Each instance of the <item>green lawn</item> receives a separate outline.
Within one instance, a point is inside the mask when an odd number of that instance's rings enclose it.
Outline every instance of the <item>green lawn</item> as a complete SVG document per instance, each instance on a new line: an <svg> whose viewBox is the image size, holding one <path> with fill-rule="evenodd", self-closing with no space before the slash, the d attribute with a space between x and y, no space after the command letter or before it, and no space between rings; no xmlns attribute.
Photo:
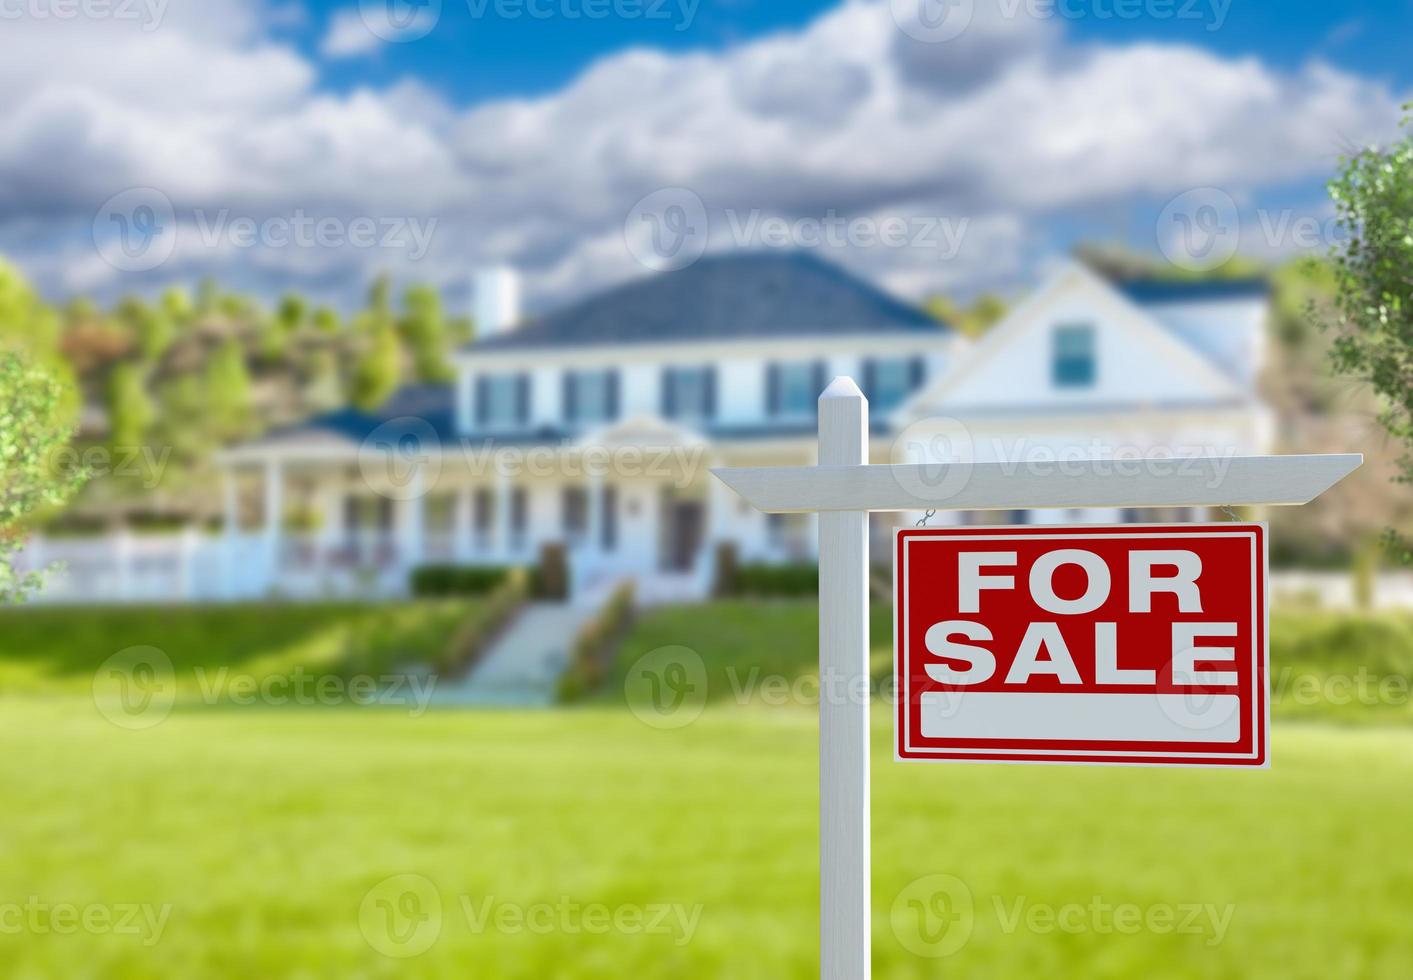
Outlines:
<svg viewBox="0 0 1413 980"><path fill-rule="evenodd" d="M188 694L199 667L276 677L301 668L330 677L440 659L482 612L474 602L392 605L153 610L20 610L0 615L0 900L0 974L19 977L176 977L772 978L817 976L816 739L812 706L737 704L751 676L810 677L816 626L811 602L729 603L654 611L639 620L622 648L616 678L591 707L540 712L207 706L187 697L142 730L109 722L91 695L92 672L119 648L160 645ZM873 816L874 971L879 978L992 977L1404 978L1413 959L1413 855L1405 846L1413 815L1413 732L1406 703L1317 700L1279 708L1270 772L893 764L887 712L876 712ZM1407 677L1413 646L1410 619L1278 615L1273 622L1275 667L1328 681L1366 667L1376 678ZM685 644L699 655L713 698L696 721L671 731L646 724L624 707L623 678L640 655ZM873 622L876 674L887 675L890 626L883 610ZM923 956L928 938L960 947L942 960ZM387 956L425 945L414 960Z"/></svg>
<svg viewBox="0 0 1413 980"><path fill-rule="evenodd" d="M188 697L210 688L220 669L257 680L303 671L312 676L376 676L412 665L435 663L454 656L458 628L475 619L482 605L474 600L441 600L385 605L338 604L72 608L52 607L11 609L0 612L0 693L78 693L92 690L98 668L112 656L126 649L156 647L169 659L178 688Z"/></svg>
<svg viewBox="0 0 1413 980"><path fill-rule="evenodd" d="M1358 725L1413 724L1413 616L1406 613L1357 614L1277 609L1271 615L1271 679L1274 717ZM731 601L655 609L639 619L626 639L601 700L622 701L626 674L637 659L663 647L686 647L700 656L711 701L780 701L778 690L764 685L766 677L783 678L792 690L813 694L817 668L817 614L814 600ZM871 609L872 671L875 692L887 694L893 668L891 607L875 602Z"/></svg>
<svg viewBox="0 0 1413 980"><path fill-rule="evenodd" d="M0 918L0 958L10 976L197 977L812 977L817 969L815 737L810 712L713 709L681 731L661 732L609 708L537 713L433 712L419 718L388 710L176 712L151 731L119 731L98 718L85 699L6 699L0 722L0 772L8 791L0 822L0 903L170 909L161 933L60 935ZM888 760L888 729L878 727L874 765L874 957L878 977L1168 976L1230 978L1405 977L1413 955L1413 857L1404 845L1413 815L1413 732L1280 727L1271 772L895 765ZM895 932L889 912L911 881L936 874L955 876L971 894L970 941L945 960L921 958L903 946L919 934L905 903ZM436 940L415 960L388 959L369 944L388 941L376 890L362 921L363 900L386 878L423 875L443 904ZM542 932L473 927L488 899L492 910L601 903L611 909L680 906L696 928L589 933L572 911ZM1043 910L1096 901L1185 918L1188 904L1218 911L1193 923L1196 933L1106 934L1101 918L1071 921L1068 931L1045 931ZM1041 928L1010 925L1018 904Z"/></svg>

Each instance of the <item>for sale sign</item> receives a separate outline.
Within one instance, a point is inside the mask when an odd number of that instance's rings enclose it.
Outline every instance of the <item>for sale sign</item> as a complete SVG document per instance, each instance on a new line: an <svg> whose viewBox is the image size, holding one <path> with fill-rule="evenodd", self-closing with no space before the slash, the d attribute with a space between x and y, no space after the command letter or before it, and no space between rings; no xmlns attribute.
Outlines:
<svg viewBox="0 0 1413 980"><path fill-rule="evenodd" d="M972 527L905 529L897 533L895 559L897 751L899 759L1265 767L1268 763L1269 715L1265 527L1259 523L1057 527Z"/></svg>

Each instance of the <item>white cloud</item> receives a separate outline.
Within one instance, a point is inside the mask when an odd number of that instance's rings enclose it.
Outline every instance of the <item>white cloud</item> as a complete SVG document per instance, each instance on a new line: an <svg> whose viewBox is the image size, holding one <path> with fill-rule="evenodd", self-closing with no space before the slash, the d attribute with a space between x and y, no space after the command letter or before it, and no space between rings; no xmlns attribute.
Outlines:
<svg viewBox="0 0 1413 980"><path fill-rule="evenodd" d="M278 289L288 283L337 296L355 296L378 268L458 285L478 263L510 261L524 268L537 295L560 297L644 270L624 246L624 220L637 200L661 187L690 187L709 209L713 246L738 245L726 216L907 216L967 223L955 256L922 247L830 247L828 256L912 293L1017 275L1045 245L1044 225L1053 218L1161 201L1190 187L1214 184L1243 200L1262 187L1323 176L1344 147L1392 132L1401 98L1383 84L1315 63L1293 73L1180 45L1095 46L1070 43L1054 21L996 20L981 1L970 31L931 46L904 34L880 0L849 0L806 27L714 52L628 49L601 60L557 93L457 109L417 82L336 95L319 90L317 65L259 32L262 7L253 0L174 0L159 30L145 32L113 24L7 24L0 50L0 244L51 289L116 291L209 272ZM299 209L345 221L354 217L438 219L429 257L414 265L394 251L343 248L316 255L206 248L186 237L159 272L137 280L96 263L82 241L101 202L132 185L159 187L184 217L224 209L259 220ZM365 53L381 42L352 9L336 15L322 46L329 57Z"/></svg>
<svg viewBox="0 0 1413 980"><path fill-rule="evenodd" d="M373 32L358 9L338 10L331 20L327 31L320 44L320 51L326 58L346 58L368 54L378 49L386 42Z"/></svg>

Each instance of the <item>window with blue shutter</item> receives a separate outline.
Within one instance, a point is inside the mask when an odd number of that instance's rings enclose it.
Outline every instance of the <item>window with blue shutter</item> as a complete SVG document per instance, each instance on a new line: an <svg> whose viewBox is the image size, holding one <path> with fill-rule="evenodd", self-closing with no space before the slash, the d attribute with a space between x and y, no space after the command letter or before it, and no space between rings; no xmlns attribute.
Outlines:
<svg viewBox="0 0 1413 980"><path fill-rule="evenodd" d="M565 374L564 381L565 419L571 423L598 423L610 421L618 416L618 376L616 370L571 371Z"/></svg>
<svg viewBox="0 0 1413 980"><path fill-rule="evenodd" d="M891 410L901 404L915 387L914 376L915 370L913 361L907 358L872 358L867 364L866 376L868 383L865 392L872 409L882 411Z"/></svg>
<svg viewBox="0 0 1413 980"><path fill-rule="evenodd" d="M483 375L476 380L476 419L479 427L490 430L505 430L517 428L523 424L522 402L527 401L526 380L522 375ZM524 405L523 411L528 414L528 405Z"/></svg>
<svg viewBox="0 0 1413 980"><path fill-rule="evenodd" d="M530 421L531 407L531 377L527 374L522 374L517 377L517 421L521 427L528 426Z"/></svg>
<svg viewBox="0 0 1413 980"><path fill-rule="evenodd" d="M663 376L664 390L664 415L669 418L692 421L700 421L712 418L715 413L715 369L709 366L701 367L679 367L666 369Z"/></svg>
<svg viewBox="0 0 1413 980"><path fill-rule="evenodd" d="M771 412L773 416L794 418L810 416L815 412L819 395L825 383L823 362L796 362L771 366Z"/></svg>

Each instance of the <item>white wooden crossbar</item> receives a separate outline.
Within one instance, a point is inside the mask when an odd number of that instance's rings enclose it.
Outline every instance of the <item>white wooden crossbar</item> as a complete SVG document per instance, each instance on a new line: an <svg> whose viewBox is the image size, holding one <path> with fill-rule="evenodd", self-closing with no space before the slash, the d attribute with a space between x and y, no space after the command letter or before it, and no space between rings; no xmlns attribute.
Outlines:
<svg viewBox="0 0 1413 980"><path fill-rule="evenodd" d="M711 472L760 511L774 513L845 511L907 511L929 509L1003 510L1042 508L1205 506L1261 504L1292 505L1308 503L1360 465L1362 454L1332 454L1243 457L1055 460L1027 463L886 464L845 466L717 468Z"/></svg>

